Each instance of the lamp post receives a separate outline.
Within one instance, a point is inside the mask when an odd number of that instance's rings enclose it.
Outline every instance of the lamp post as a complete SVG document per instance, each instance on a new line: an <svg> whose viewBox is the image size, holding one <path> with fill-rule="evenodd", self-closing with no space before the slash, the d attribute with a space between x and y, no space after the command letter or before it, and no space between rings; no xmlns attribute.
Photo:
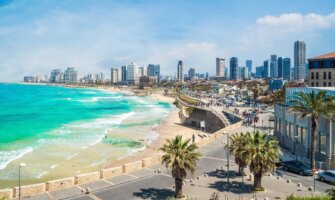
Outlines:
<svg viewBox="0 0 335 200"><path fill-rule="evenodd" d="M225 132L223 133L227 135L227 149L226 147L227 155L227 187L229 190L229 182L230 184L229 175L229 157L230 157L229 153L230 155L229 150L229 133L227 132Z"/></svg>
<svg viewBox="0 0 335 200"><path fill-rule="evenodd" d="M20 163L19 166L19 200L21 200L21 168L26 166L26 164L24 163Z"/></svg>

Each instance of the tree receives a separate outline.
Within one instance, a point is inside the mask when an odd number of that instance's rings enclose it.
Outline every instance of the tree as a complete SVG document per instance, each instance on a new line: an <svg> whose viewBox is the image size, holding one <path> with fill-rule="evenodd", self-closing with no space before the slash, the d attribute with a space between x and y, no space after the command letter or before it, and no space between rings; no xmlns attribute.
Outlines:
<svg viewBox="0 0 335 200"><path fill-rule="evenodd" d="M327 95L325 91L321 91L316 94L313 90L312 92L307 94L302 92L295 99L291 100L292 105L289 109L289 111L298 112L301 118L310 117L312 130L311 137L312 141L310 153L310 165L311 169L315 169L316 167L315 155L316 145L316 138L318 126L318 120L321 115L333 121L335 120L334 116L335 110L335 96L331 96Z"/></svg>
<svg viewBox="0 0 335 200"><path fill-rule="evenodd" d="M239 133L241 134L237 134L230 136L230 142L229 151L233 153L234 154L235 162L239 167L239 171L238 173L243 176L244 174L244 169L248 164L248 158L242 156L244 156L244 155L240 153L243 152L244 149L246 144L246 138L243 133Z"/></svg>
<svg viewBox="0 0 335 200"><path fill-rule="evenodd" d="M159 149L165 153L162 157L162 164L165 164L168 169L169 167L172 171L172 176L175 180L175 194L177 198L183 198L182 189L182 184L187 175L187 171L189 171L193 174L196 168L197 161L200 159L201 155L199 152L195 152L198 148L196 144L189 144L191 140L189 139L183 141L181 135L177 135L174 139L167 139L165 144Z"/></svg>
<svg viewBox="0 0 335 200"><path fill-rule="evenodd" d="M253 191L262 191L264 190L261 184L261 180L264 174L275 169L275 162L279 159L279 155L280 151L278 145L278 141L268 138L267 134L256 131L255 134L248 132L244 135L246 143L241 154L242 157L246 158L249 162L250 171L254 174L254 180Z"/></svg>

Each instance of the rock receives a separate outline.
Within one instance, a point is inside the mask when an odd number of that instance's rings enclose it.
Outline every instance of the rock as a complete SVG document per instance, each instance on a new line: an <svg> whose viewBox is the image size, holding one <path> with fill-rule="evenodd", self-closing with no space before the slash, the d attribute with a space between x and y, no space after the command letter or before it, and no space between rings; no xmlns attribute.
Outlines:
<svg viewBox="0 0 335 200"><path fill-rule="evenodd" d="M190 179L189 182L192 183L193 183L193 179Z"/></svg>
<svg viewBox="0 0 335 200"><path fill-rule="evenodd" d="M282 178L279 176L275 178L278 180L280 180Z"/></svg>
<svg viewBox="0 0 335 200"><path fill-rule="evenodd" d="M308 189L308 191L313 191L313 187L311 186L309 186Z"/></svg>
<svg viewBox="0 0 335 200"><path fill-rule="evenodd" d="M204 174L204 177L208 177L208 175L206 174Z"/></svg>
<svg viewBox="0 0 335 200"><path fill-rule="evenodd" d="M89 194L91 190L88 186L86 189L86 192L84 193Z"/></svg>
<svg viewBox="0 0 335 200"><path fill-rule="evenodd" d="M269 198L267 197L265 197L264 200L269 200Z"/></svg>
<svg viewBox="0 0 335 200"><path fill-rule="evenodd" d="M285 181L288 183L291 183L291 180L289 179Z"/></svg>
<svg viewBox="0 0 335 200"><path fill-rule="evenodd" d="M200 180L200 176L198 176L197 179Z"/></svg>
<svg viewBox="0 0 335 200"><path fill-rule="evenodd" d="M298 187L302 187L302 183L298 183L297 185Z"/></svg>

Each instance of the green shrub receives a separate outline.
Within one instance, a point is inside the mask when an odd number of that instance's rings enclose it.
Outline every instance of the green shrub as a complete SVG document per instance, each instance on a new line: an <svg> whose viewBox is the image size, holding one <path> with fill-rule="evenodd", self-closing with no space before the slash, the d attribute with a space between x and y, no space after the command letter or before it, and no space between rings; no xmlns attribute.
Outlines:
<svg viewBox="0 0 335 200"><path fill-rule="evenodd" d="M324 195L324 196L319 195L313 196L315 195L303 196L297 196L291 195L287 197L286 200L331 200L331 199L328 195Z"/></svg>

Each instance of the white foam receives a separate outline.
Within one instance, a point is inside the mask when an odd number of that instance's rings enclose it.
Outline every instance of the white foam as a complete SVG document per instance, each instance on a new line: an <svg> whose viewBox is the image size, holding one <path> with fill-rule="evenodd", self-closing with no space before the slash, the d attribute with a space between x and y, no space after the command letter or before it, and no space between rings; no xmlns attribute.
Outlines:
<svg viewBox="0 0 335 200"><path fill-rule="evenodd" d="M55 164L53 165L49 168L54 169L59 166L59 164Z"/></svg>
<svg viewBox="0 0 335 200"><path fill-rule="evenodd" d="M78 155L78 153L75 153L71 155L66 158L66 160L70 160L71 159Z"/></svg>
<svg viewBox="0 0 335 200"><path fill-rule="evenodd" d="M95 162L94 162L88 166L95 166L100 165L107 162L106 161L104 158L103 160L102 160Z"/></svg>
<svg viewBox="0 0 335 200"><path fill-rule="evenodd" d="M7 167L7 165L13 161L18 159L24 156L24 155L33 151L33 148L30 146L20 150L4 151L0 151L0 169L3 169Z"/></svg>
<svg viewBox="0 0 335 200"><path fill-rule="evenodd" d="M47 174L47 171L44 171L38 175L37 176L36 178L38 179Z"/></svg>

